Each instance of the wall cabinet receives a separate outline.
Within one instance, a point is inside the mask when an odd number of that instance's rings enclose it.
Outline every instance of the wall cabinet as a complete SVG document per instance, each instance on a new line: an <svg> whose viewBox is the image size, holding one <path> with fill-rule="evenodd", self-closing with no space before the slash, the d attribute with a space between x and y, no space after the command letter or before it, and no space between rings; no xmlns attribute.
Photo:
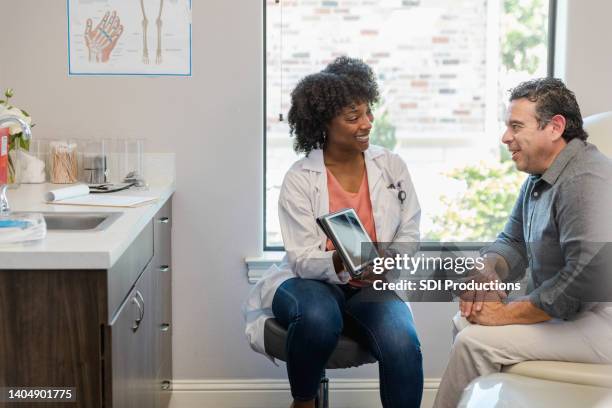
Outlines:
<svg viewBox="0 0 612 408"><path fill-rule="evenodd" d="M3 270L0 264L0 387L74 387L76 391L76 403L45 403L45 407L166 408L171 394L172 364L171 252L171 201L169 199L110 270ZM22 403L0 403L3 406L21 408L30 405Z"/></svg>

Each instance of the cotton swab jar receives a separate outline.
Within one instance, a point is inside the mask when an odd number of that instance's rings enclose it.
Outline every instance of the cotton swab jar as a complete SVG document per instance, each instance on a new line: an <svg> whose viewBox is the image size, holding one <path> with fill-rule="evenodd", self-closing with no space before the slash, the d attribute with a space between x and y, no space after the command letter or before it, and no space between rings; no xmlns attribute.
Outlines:
<svg viewBox="0 0 612 408"><path fill-rule="evenodd" d="M78 182L78 161L77 144L69 141L54 141L50 143L49 162L49 171L51 183L60 184L70 184Z"/></svg>

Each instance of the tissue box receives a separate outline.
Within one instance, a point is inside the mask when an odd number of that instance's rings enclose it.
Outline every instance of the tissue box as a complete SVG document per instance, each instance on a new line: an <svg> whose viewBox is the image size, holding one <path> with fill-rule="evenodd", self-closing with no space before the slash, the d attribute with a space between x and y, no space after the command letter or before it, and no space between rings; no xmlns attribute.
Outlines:
<svg viewBox="0 0 612 408"><path fill-rule="evenodd" d="M9 135L9 128L0 128L0 184L8 184L8 157Z"/></svg>

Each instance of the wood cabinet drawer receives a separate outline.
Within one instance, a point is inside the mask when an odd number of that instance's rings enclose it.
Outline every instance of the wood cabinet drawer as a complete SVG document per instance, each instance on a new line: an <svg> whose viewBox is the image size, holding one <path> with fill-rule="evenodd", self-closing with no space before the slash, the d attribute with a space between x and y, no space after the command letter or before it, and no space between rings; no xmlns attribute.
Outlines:
<svg viewBox="0 0 612 408"><path fill-rule="evenodd" d="M107 395L107 401L112 401L112 407L152 407L155 401L154 392L154 377L155 369L152 365L152 344L150 340L153 323L153 316L152 312L153 305L151 268L147 268L141 275L121 306L109 327L111 358L112 362L109 381L111 386L110 391L111 395Z"/></svg>
<svg viewBox="0 0 612 408"><path fill-rule="evenodd" d="M159 297L159 306L157 322L158 334L156 341L157 359L158 364L157 368L158 374L157 378L159 382L170 381L172 376L171 366L172 356L172 343L171 341L173 329L172 322L172 265L171 256L172 212L172 204L169 200L160 210L153 221L154 227L155 254L152 262L156 265L155 270L155 290ZM165 364L165 369L161 369Z"/></svg>
<svg viewBox="0 0 612 408"><path fill-rule="evenodd" d="M154 248L153 222L149 222L116 263L108 272L108 312L109 320L112 320L129 291L138 277L152 259L153 258Z"/></svg>
<svg viewBox="0 0 612 408"><path fill-rule="evenodd" d="M159 265L165 265L171 268L171 242L172 220L172 205L170 199L158 212L154 218L153 222L154 226L154 239L155 255Z"/></svg>
<svg viewBox="0 0 612 408"><path fill-rule="evenodd" d="M156 373L163 361L170 358L172 350L171 342L173 327L172 328L171 287L171 276L169 271L163 272L156 268L152 268L153 276L156 276L153 284L156 295L156 303L154 306L154 329L153 338L154 356L153 360L155 365Z"/></svg>
<svg viewBox="0 0 612 408"><path fill-rule="evenodd" d="M167 357L162 363L157 374L158 384L159 389L158 392L161 407L167 407L170 399L172 390L171 386L172 376L172 359Z"/></svg>

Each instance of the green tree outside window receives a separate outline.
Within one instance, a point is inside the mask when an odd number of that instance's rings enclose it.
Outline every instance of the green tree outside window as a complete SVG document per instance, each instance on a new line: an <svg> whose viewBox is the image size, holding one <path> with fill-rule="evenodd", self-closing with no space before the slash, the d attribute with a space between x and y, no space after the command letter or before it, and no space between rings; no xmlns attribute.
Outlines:
<svg viewBox="0 0 612 408"><path fill-rule="evenodd" d="M500 147L500 163L471 165L455 169L445 175L449 177L466 183L466 192L460 197L440 196L446 208L441 215L433 217L434 228L424 239L438 241L484 242L493 240L503 228L516 199L520 186L526 175L517 171L505 147ZM514 72L525 72L532 75L542 62L541 49L547 43L547 8L542 0L503 0L504 11L501 46L502 76Z"/></svg>

